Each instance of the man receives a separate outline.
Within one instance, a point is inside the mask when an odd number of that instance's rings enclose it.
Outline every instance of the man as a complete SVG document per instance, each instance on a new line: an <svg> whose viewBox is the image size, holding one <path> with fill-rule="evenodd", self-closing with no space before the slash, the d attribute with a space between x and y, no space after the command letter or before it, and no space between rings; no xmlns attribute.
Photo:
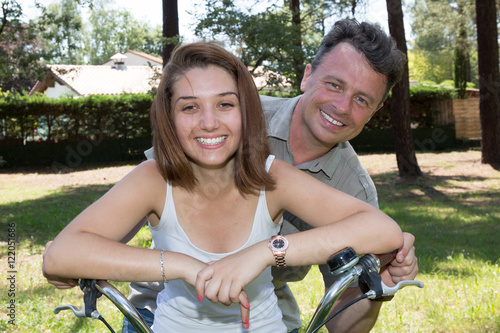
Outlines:
<svg viewBox="0 0 500 333"><path fill-rule="evenodd" d="M377 26L347 20L336 23L333 29L326 35L312 64L307 65L301 85L303 95L290 99L261 96L267 117L268 137L271 153L327 184L373 205L378 206L376 190L370 177L360 163L355 152L347 141L357 136L376 111L381 108L391 88L401 77L405 55L396 49L394 41ZM307 274L308 268L273 269L273 276L280 307L289 332L297 332L301 326L299 308L286 282L301 280ZM358 332L369 331L375 323L382 303L364 300L349 308L326 325L330 332ZM418 271L413 245L414 237L406 232L404 246L399 252L397 258L383 274L383 280L389 286L402 280L413 279ZM154 309L156 293L162 289L161 285L131 284L131 300L137 307ZM286 234L311 228L307 223L290 214L285 212L282 233ZM342 296L342 303L361 295L359 288L351 288ZM326 267L320 267L327 289L335 280ZM153 317L147 311L146 316ZM123 332L127 332L125 325Z"/></svg>
<svg viewBox="0 0 500 333"><path fill-rule="evenodd" d="M393 85L400 79L403 68L404 55L396 49L394 41L377 26L348 20L337 22L331 31L326 35L312 64L307 65L301 85L302 95L290 99L261 96L267 117L268 137L271 153L327 184L373 205L378 206L375 186L348 141L360 133L364 125L382 105ZM298 332L301 326L299 308L286 282L302 280L310 268L299 267L285 270L273 270L275 289L283 315L283 319L289 332ZM375 323L382 303L363 299L326 324L330 332L365 332L370 330ZM404 244L396 258L382 275L385 283L390 286L402 280L413 279L419 271L413 245L414 237L410 234L405 233ZM163 283L132 283L130 299L147 321L152 323L157 293L163 289ZM287 234L311 228L307 223L285 211L282 233ZM345 303L361 294L360 289L354 286L338 301ZM327 289L335 280L323 264L320 268ZM123 333L135 331L125 319ZM146 153L150 159L152 151ZM59 284L60 289L67 286Z"/></svg>
<svg viewBox="0 0 500 333"><path fill-rule="evenodd" d="M347 20L337 22L331 31L325 36L312 64L307 65L301 85L303 95L290 99L262 98L268 121L268 139L272 153L323 182L378 207L376 191L372 181L366 171L361 165L353 149L347 141L357 136L376 111L381 108L392 86L401 79L405 55L396 49L395 42L376 26ZM327 324L330 332L358 332L369 331L376 321L381 303L366 300L358 303ZM413 245L414 237L405 233L405 245L398 254L398 258L383 275L385 284L391 285L405 279L413 279L418 271ZM276 290L283 313L295 313L299 308L284 311L296 304L287 285L280 281L301 280L301 275L294 278L292 273L285 274L273 269ZM285 220L291 223L284 226L284 234L310 228L307 224L296 217L285 213ZM321 270L327 288L333 283L333 277L323 264ZM345 293L343 298L353 298L361 293L358 288L351 288L354 292L350 297ZM286 327L300 327L298 323Z"/></svg>

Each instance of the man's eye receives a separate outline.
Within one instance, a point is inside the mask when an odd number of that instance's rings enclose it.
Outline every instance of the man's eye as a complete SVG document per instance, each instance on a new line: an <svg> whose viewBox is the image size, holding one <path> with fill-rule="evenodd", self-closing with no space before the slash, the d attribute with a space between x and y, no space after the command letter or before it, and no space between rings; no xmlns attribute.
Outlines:
<svg viewBox="0 0 500 333"><path fill-rule="evenodd" d="M329 84L332 88L337 89L341 88L338 86L340 85L335 84L337 83L330 82Z"/></svg>
<svg viewBox="0 0 500 333"><path fill-rule="evenodd" d="M362 103L363 104L367 105L368 103L365 99L361 97L357 97L358 102Z"/></svg>

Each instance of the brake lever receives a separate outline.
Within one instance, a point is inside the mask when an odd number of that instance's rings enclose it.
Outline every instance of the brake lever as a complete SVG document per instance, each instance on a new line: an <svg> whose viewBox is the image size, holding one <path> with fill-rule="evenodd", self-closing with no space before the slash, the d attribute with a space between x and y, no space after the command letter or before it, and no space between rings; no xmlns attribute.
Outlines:
<svg viewBox="0 0 500 333"><path fill-rule="evenodd" d="M79 310L76 306L72 305L60 305L62 306L58 306L54 309L54 313L57 314L61 311L66 310L72 310L72 311L76 317L83 318L87 317L86 316L85 311L85 305L82 306L82 309Z"/></svg>
<svg viewBox="0 0 500 333"><path fill-rule="evenodd" d="M405 280L397 283L395 286L391 287L386 286L382 281L382 289L383 291L382 296L390 296L395 295L397 291L407 286L415 286L420 288L424 288L424 284L420 281L416 280Z"/></svg>
<svg viewBox="0 0 500 333"><path fill-rule="evenodd" d="M83 300L83 304L81 309L79 309L73 305L64 305L58 306L54 309L54 313L57 314L61 311L66 310L71 310L76 317L82 318L89 317L95 319L99 319L100 314L97 310L96 303L97 299L102 295L96 288L96 280L82 279L80 282L80 287L84 294Z"/></svg>
<svg viewBox="0 0 500 333"><path fill-rule="evenodd" d="M360 287L368 298L372 300L377 300L384 301L392 299L396 292L406 286L415 286L421 288L425 287L421 281L415 280L407 280L398 282L395 286L389 287L383 282L378 272L378 268L389 263L392 259L387 259L381 266L381 262L375 257L371 255L365 255L360 260L359 265L363 267L363 271L360 277ZM395 255L396 251L392 253Z"/></svg>

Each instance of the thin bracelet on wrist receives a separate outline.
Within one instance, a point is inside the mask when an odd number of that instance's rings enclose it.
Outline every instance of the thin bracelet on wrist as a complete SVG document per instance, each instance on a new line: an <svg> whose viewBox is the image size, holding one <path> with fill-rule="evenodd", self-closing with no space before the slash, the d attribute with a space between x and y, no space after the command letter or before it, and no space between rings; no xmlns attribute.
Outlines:
<svg viewBox="0 0 500 333"><path fill-rule="evenodd" d="M161 272L163 280L164 283L168 283L168 282L165 275L164 266L164 261L163 257L164 255L164 250L161 250L160 258Z"/></svg>

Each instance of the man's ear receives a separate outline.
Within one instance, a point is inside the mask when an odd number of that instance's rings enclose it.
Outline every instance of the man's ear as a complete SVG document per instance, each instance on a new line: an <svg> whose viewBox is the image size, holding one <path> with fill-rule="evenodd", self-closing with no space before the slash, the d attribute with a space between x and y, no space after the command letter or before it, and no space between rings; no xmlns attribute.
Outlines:
<svg viewBox="0 0 500 333"><path fill-rule="evenodd" d="M308 64L305 69L304 72L303 79L302 77L300 88L302 92L305 92L306 90L307 82L312 72L312 68L311 64Z"/></svg>
<svg viewBox="0 0 500 333"><path fill-rule="evenodd" d="M384 103L382 102L372 113L370 116L369 120L367 121L371 120L371 119L375 113L383 107Z"/></svg>

